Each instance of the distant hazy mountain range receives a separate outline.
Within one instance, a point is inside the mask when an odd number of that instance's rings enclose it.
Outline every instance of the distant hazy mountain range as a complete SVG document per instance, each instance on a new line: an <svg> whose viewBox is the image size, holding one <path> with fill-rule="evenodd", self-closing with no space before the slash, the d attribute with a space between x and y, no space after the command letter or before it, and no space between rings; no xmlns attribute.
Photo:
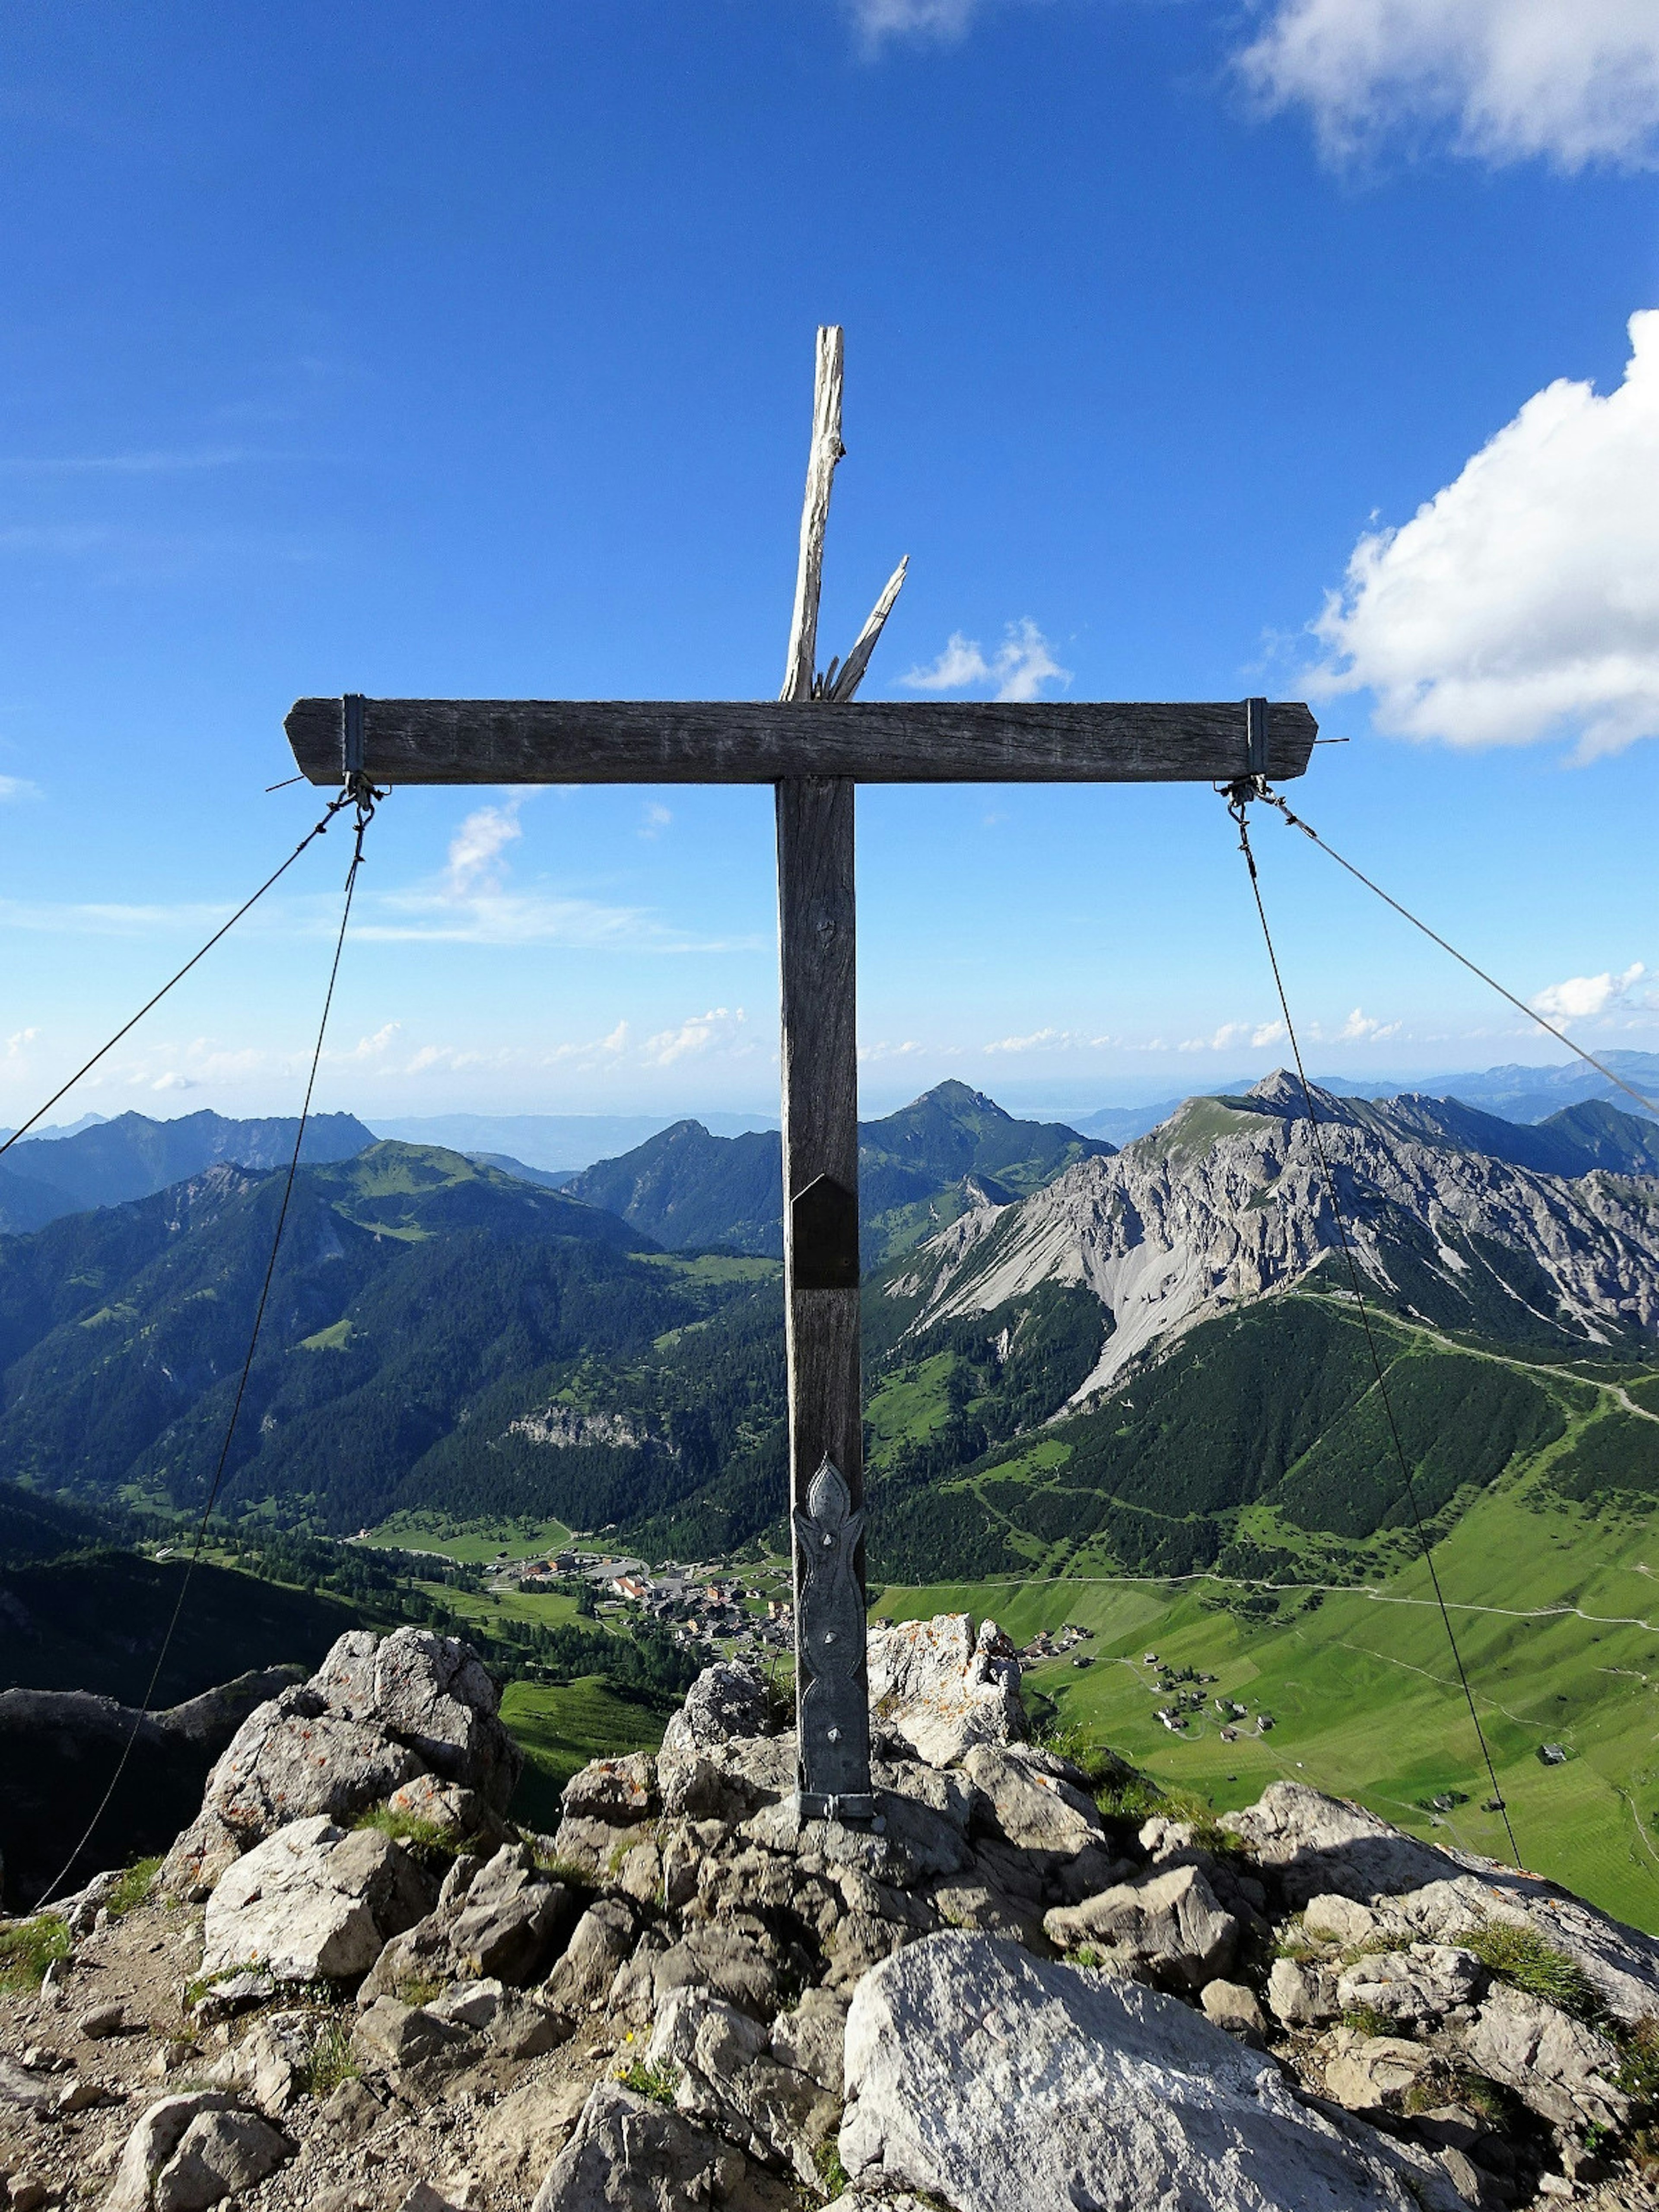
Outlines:
<svg viewBox="0 0 1659 2212"><path fill-rule="evenodd" d="M878 1573L912 1579L1017 1570L1087 1540L1091 1561L1171 1571L1243 1553L1240 1514L1369 1543L1399 1506L1299 1085L1283 1073L1242 1093L1194 1099L1120 1152L1062 1125L1021 1121L967 1085L950 1083L861 1129L869 1448L885 1503L872 1534ZM337 1115L316 1133L346 1155L302 1168L224 1499L340 1533L404 1506L550 1515L682 1556L706 1554L775 1528L785 1464L777 1138L679 1123L556 1191L519 1168L388 1139ZM1574 1497L1659 1482L1659 1128L1596 1099L1521 1124L1461 1101L1408 1093L1382 1102L1322 1093L1325 1139L1390 1361L1401 1358L1405 1439L1437 1510L1587 1418L1565 1363L1590 1361L1630 1394L1591 1421ZM69 1499L198 1502L216 1459L259 1288L294 1125L132 1116L15 1151L58 1218L0 1239L0 1474ZM157 1190L172 1164L209 1160ZM126 1176L148 1194L111 1202Z"/></svg>
<svg viewBox="0 0 1659 2212"><path fill-rule="evenodd" d="M375 1136L485 1156L505 1155L543 1172L574 1173L598 1161L635 1147L672 1123L675 1117L664 1115L497 1115L455 1114L431 1116L373 1117ZM702 1116L702 1126L725 1137L764 1127L777 1128L777 1115L709 1113Z"/></svg>
<svg viewBox="0 0 1659 2212"><path fill-rule="evenodd" d="M286 1164L292 1153L298 1117L234 1121L206 1110L175 1119L159 1121L134 1112L87 1123L76 1133L25 1137L0 1162L0 1231L28 1231L87 1208L124 1204L179 1184L220 1161L262 1170ZM349 1114L319 1114L307 1123L302 1156L309 1163L348 1158L374 1140L368 1127Z"/></svg>
<svg viewBox="0 0 1659 2212"><path fill-rule="evenodd" d="M1006 1202L1042 1185L1079 1158L1110 1154L1113 1146L1060 1125L1018 1121L988 1097L961 1083L947 1080L896 1113L860 1126L860 1200L866 1261L878 1259L935 1232L968 1205ZM781 1152L776 1131L723 1139L690 1119L675 1124L621 1158L601 1162L566 1185L569 1194L615 1212L670 1249L720 1246L775 1258L782 1254Z"/></svg>

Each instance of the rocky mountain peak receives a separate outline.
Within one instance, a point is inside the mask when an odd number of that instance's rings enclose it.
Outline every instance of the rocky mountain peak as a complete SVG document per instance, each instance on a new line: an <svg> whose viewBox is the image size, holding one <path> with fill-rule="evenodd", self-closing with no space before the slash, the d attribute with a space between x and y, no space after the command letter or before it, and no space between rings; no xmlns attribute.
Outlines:
<svg viewBox="0 0 1659 2212"><path fill-rule="evenodd" d="M33 2212L101 2198L104 2212L664 2212L689 2204L796 2212L834 2197L839 2212L1048 2212L1054 2204L1279 2212L1366 2204L1381 2212L1474 2212L1584 2195L1606 2177L1605 2209L1649 2203L1626 2148L1642 2148L1659 1944L1534 1876L1425 1843L1300 1783L1281 1782L1216 1828L1115 1811L1133 1774L1102 1753L1089 1772L1030 1741L1015 1656L993 1624L947 1614L871 1632L878 1820L867 1827L799 1817L793 1743L760 1675L733 1661L708 1669L669 1723L660 1753L598 1759L570 1780L556 1833L523 1834L497 1808L506 1774L491 1682L465 1645L415 1630L344 1638L315 1675L252 1712L212 1772L201 1818L137 1905L109 1874L64 1904L40 1992L0 1996L0 2161L10 2206Z"/></svg>

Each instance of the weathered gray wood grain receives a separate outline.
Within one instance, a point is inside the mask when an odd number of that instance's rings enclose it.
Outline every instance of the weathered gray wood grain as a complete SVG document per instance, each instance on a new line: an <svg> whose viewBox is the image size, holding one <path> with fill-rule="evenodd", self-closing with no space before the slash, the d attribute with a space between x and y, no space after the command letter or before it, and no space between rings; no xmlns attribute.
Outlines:
<svg viewBox="0 0 1659 2212"><path fill-rule="evenodd" d="M797 582L781 700L805 701L812 698L823 550L835 468L844 453L841 435L844 347L841 326L820 326L817 334L813 423L800 530Z"/></svg>
<svg viewBox="0 0 1659 2212"><path fill-rule="evenodd" d="M837 672L833 664L826 677L825 696L832 702L850 701L857 691L879 637L903 585L908 570L908 555L904 555L890 578L847 659Z"/></svg>
<svg viewBox="0 0 1659 2212"><path fill-rule="evenodd" d="M1030 702L453 701L368 698L364 709L367 772L380 783L768 782L821 774L871 782L1229 781L1247 772L1246 702ZM300 699L284 725L298 767L314 784L338 785L342 772L342 702L337 697ZM1269 776L1280 782L1304 773L1318 726L1305 704L1274 702L1269 715Z"/></svg>
<svg viewBox="0 0 1659 2212"><path fill-rule="evenodd" d="M856 1195L858 1172L854 786L844 779L809 778L781 781L776 793L781 952L783 1178L792 1510L805 1514L811 1481L826 1455L838 1467L857 1509L863 1495L859 1289L807 1289L798 1285L793 1201L825 1176ZM857 1694L833 1714L837 1738L829 1741L823 1711L800 1738L804 1788L838 1796L869 1790L867 1704L862 1664L849 1680ZM806 1688L812 1622L796 1545L799 1690ZM860 1544L854 1569L862 1590L864 1564Z"/></svg>

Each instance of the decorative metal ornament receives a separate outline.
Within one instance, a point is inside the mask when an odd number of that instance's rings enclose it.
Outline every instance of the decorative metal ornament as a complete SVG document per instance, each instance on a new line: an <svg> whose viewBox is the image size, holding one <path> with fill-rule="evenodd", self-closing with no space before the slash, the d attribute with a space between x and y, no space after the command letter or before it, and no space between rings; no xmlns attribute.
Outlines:
<svg viewBox="0 0 1659 2212"><path fill-rule="evenodd" d="M868 1784L869 1755L864 1595L855 1564L865 1516L854 1509L850 1488L838 1468L826 1455L808 1487L806 1511L795 1510L798 1664L797 1711L799 1747L799 1810L804 1818L870 1820L876 1807ZM809 1772L817 1787L805 1788Z"/></svg>

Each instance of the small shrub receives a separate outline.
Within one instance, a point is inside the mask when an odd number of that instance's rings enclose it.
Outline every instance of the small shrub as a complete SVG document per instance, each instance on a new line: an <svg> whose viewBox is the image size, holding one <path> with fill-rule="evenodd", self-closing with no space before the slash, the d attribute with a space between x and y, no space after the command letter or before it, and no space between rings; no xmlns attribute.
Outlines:
<svg viewBox="0 0 1659 2212"><path fill-rule="evenodd" d="M382 1805L364 1813L354 1824L356 1828L374 1830L416 1852L432 1852L453 1858L465 1846L465 1839L458 1838L450 1829L432 1820Z"/></svg>
<svg viewBox="0 0 1659 2212"><path fill-rule="evenodd" d="M641 2059L635 2059L628 2066L617 2069L616 2079L639 2095L672 2109L678 2081L678 2071L669 2067L653 2068Z"/></svg>
<svg viewBox="0 0 1659 2212"><path fill-rule="evenodd" d="M1066 1953L1066 1962L1083 1969L1100 1969L1106 1964L1103 1954L1091 1946L1083 1946Z"/></svg>
<svg viewBox="0 0 1659 2212"><path fill-rule="evenodd" d="M396 1986L396 1995L400 2002L414 2008L423 2006L441 1994L448 1984L445 1978L430 1976L411 1976L399 1981Z"/></svg>
<svg viewBox="0 0 1659 2212"><path fill-rule="evenodd" d="M105 1902L105 1907L113 1918L118 1918L146 1902L162 1861L160 1855L138 1860L122 1874Z"/></svg>
<svg viewBox="0 0 1659 2212"><path fill-rule="evenodd" d="M1648 2014L1621 2034L1622 2060L1615 2085L1636 2104L1644 2107L1659 2105L1659 2018Z"/></svg>
<svg viewBox="0 0 1659 2212"><path fill-rule="evenodd" d="M1177 1816L1177 1808L1162 1788L1149 1778L1135 1771L1115 1776L1096 1790L1097 1802L1103 1817L1139 1823L1152 1816Z"/></svg>
<svg viewBox="0 0 1659 2212"><path fill-rule="evenodd" d="M537 1870L551 1880L578 1889L586 1889L593 1887L593 1877L587 1869L573 1860L546 1849L538 1848L534 1850L534 1862Z"/></svg>
<svg viewBox="0 0 1659 2212"><path fill-rule="evenodd" d="M330 2020L320 2025L301 2070L304 2086L313 2098L320 2102L343 2081L358 2077L360 2069L352 2054L349 2028L342 2020Z"/></svg>
<svg viewBox="0 0 1659 2212"><path fill-rule="evenodd" d="M1490 1922L1460 1939L1463 1947L1472 1951L1496 1978L1583 2020L1594 2017L1601 2008L1591 1984L1574 1960L1527 1927Z"/></svg>
<svg viewBox="0 0 1659 2212"><path fill-rule="evenodd" d="M0 1930L0 1993L21 1994L38 1989L51 1963L67 1955L72 1948L72 1938L66 1922L58 1915L46 1912Z"/></svg>
<svg viewBox="0 0 1659 2212"><path fill-rule="evenodd" d="M1394 2036L1400 2033L1399 2023L1389 2015L1371 2008L1359 2008L1342 2014L1342 2025L1366 2037Z"/></svg>
<svg viewBox="0 0 1659 2212"><path fill-rule="evenodd" d="M831 2199L841 2197L851 2188L850 2179L841 2160L836 2140L831 2136L818 2144L814 2154L814 2160L820 2179Z"/></svg>

